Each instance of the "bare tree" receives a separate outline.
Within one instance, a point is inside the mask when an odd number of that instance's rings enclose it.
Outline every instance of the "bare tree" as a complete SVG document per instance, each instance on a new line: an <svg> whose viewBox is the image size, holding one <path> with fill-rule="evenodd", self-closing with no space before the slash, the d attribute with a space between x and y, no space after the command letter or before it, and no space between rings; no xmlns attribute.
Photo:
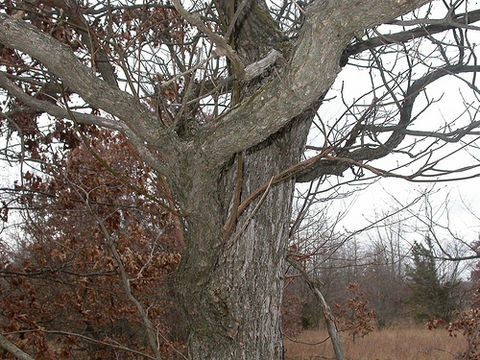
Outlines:
<svg viewBox="0 0 480 360"><path fill-rule="evenodd" d="M477 162L446 169L442 166L446 156L468 146L478 134L476 73L478 69L472 35L480 11L466 1L388 0L316 0L308 4L288 1L270 4L263 1L216 1L207 4L155 3L141 5L126 1L98 1L92 4L66 0L48 0L36 2L5 2L0 17L0 42L3 46L0 85L10 96L2 115L6 126L22 140L18 157L21 161L36 160L43 147L34 147L38 116L46 113L59 122L70 120L78 131L89 124L116 130L127 137L140 156L168 185L176 203L164 205L182 221L185 247L177 275L177 291L188 321L190 359L281 359L283 354L279 315L294 184L337 177L353 169L355 176L392 176L424 181L441 176L450 179L476 175ZM349 63L370 70L372 91L347 109L344 118L332 123L314 117L342 67ZM422 118L423 108L433 103L426 91L431 84L447 76L467 85L475 99L465 99L466 124L463 117L435 126ZM312 122L320 129L324 144L313 149L316 153L306 160L301 158ZM391 154L405 157L400 165L385 163L384 169L372 162ZM419 109L414 106L417 98L425 98ZM394 20L416 9L415 14Z"/></svg>

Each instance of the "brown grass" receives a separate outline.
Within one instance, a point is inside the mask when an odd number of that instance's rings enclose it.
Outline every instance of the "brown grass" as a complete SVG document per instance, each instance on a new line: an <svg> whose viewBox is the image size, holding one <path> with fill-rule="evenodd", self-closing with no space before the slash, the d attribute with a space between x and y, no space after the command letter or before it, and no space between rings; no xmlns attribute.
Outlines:
<svg viewBox="0 0 480 360"><path fill-rule="evenodd" d="M355 344L347 335L341 336L346 358L350 360L450 360L458 359L458 355L466 349L466 340L461 337L454 338L449 336L447 331L443 329L431 330L415 327L397 327L389 329L377 330L360 339L356 339ZM334 355L330 341L328 340L321 344L315 346L298 343L285 339L286 360L311 360L334 359ZM302 342L317 343L326 338L328 333L324 330L310 330L302 333L297 340Z"/></svg>

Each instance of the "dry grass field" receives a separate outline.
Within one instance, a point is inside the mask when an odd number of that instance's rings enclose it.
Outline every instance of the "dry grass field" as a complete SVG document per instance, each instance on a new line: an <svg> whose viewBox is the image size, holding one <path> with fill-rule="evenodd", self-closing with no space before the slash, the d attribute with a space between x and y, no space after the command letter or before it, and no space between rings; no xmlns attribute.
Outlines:
<svg viewBox="0 0 480 360"><path fill-rule="evenodd" d="M466 340L461 336L456 338L450 337L445 329L432 330L416 327L397 327L389 329L377 330L364 337L357 340L353 343L351 338L341 337L347 360L428 360L453 360L458 359L458 354L465 350ZM287 339L284 341L286 352L286 360L313 360L334 359L333 351L329 340L321 344L312 346L293 342ZM308 343L317 343L326 338L328 333L324 330L316 331L310 330L302 333L297 340Z"/></svg>

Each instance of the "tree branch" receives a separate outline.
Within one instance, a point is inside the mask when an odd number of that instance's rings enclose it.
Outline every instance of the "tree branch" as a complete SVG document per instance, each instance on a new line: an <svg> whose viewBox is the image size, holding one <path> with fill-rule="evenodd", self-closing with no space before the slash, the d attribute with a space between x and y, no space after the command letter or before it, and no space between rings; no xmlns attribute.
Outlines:
<svg viewBox="0 0 480 360"><path fill-rule="evenodd" d="M0 347L1 347L16 357L17 359L22 360L33 360L35 359L23 351L11 342L4 336L0 333Z"/></svg>
<svg viewBox="0 0 480 360"><path fill-rule="evenodd" d="M238 55L227 42L224 38L211 30L205 25L198 14L191 13L185 9L182 5L179 0L172 0L175 7L178 12L190 23L194 25L208 37L217 47L215 51L219 56L225 56L234 64L234 68L237 72L237 76L242 80L245 76L245 67L242 61Z"/></svg>
<svg viewBox="0 0 480 360"><path fill-rule="evenodd" d="M21 330L14 333L20 333L39 332L47 334L51 334L69 336L76 337L85 341L109 347L127 352L149 359L156 360L156 358L142 352L121 345L105 342L107 341L101 341L81 334L68 331L54 330L33 329L31 330ZM33 360L33 358L29 358L28 360Z"/></svg>
<svg viewBox="0 0 480 360"><path fill-rule="evenodd" d="M18 86L9 79L5 73L0 72L0 87L6 90L13 96L26 105L35 113L47 113L55 117L60 118L69 119L69 113L64 109L46 100L40 100L27 94ZM122 132L126 127L119 122L111 120L106 118L84 113L76 112L72 112L79 123L96 125L102 127L120 131Z"/></svg>
<svg viewBox="0 0 480 360"><path fill-rule="evenodd" d="M349 57L374 48L391 44L401 44L419 38L429 36L449 30L474 23L480 20L480 10L476 10L465 14L460 14L453 17L450 21L446 21L442 24L435 24L419 26L418 28L389 35L380 36L363 41L357 42L348 46L343 53L341 61L342 66L346 65Z"/></svg>
<svg viewBox="0 0 480 360"><path fill-rule="evenodd" d="M130 280L126 271L122 260L116 246L115 242L111 237L102 220L92 209L89 202L89 193L85 192L86 197L85 204L89 212L95 219L99 227L103 233L107 241L107 243L120 271L121 280L125 293L130 301L135 305L142 321L146 332L148 341L151 349L155 355L155 360L163 360L155 337L153 324L151 322L148 315L143 306L133 294L130 284Z"/></svg>
<svg viewBox="0 0 480 360"><path fill-rule="evenodd" d="M323 2L316 2L307 10L307 17L287 68L273 80L244 101L216 122L208 125L200 131L196 148L208 153L217 166L222 164L234 154L261 142L290 122L293 118L309 108L331 85L340 70L339 62L344 49L355 32L391 20L428 2L424 0L413 0L400 4L395 0L379 0L364 2L350 0L339 3L335 1Z"/></svg>
<svg viewBox="0 0 480 360"><path fill-rule="evenodd" d="M328 165L323 161L316 161L311 167L302 169L297 175L296 182L308 182L327 174L341 174L353 164L378 159L387 155L401 143L409 132L406 130L411 121L413 106L417 97L426 87L435 81L447 75L452 75L469 72L475 72L480 71L480 66L461 65L448 66L438 69L413 82L407 91L400 110L400 118L397 125L388 128L393 132L386 142L375 147L365 147L351 152L346 148L336 149L335 152L339 158L344 159L338 162L334 161ZM480 125L480 122L474 122L466 127L450 133L453 137L450 142L458 141L462 137L467 134L474 128ZM436 138L440 138L439 134L437 134ZM382 128L379 125L378 129ZM352 163L349 163L350 159Z"/></svg>
<svg viewBox="0 0 480 360"><path fill-rule="evenodd" d="M328 331L337 360L344 360L345 358L342 345L340 339L336 326L334 317L329 306L320 290L320 287L314 279L312 279L302 266L291 256L287 256L286 260L299 272L306 283L314 295L320 305L325 319Z"/></svg>
<svg viewBox="0 0 480 360"><path fill-rule="evenodd" d="M129 94L111 86L106 82L96 77L92 70L80 62L71 49L24 21L16 19L4 14L0 14L0 43L6 46L23 52L38 60L42 63L71 90L77 93L88 103L93 107L102 109L124 121L131 131L144 141L155 147L160 151L165 163L172 167L177 163L176 158L183 150L180 142L172 130L165 127L149 109Z"/></svg>
<svg viewBox="0 0 480 360"><path fill-rule="evenodd" d="M107 53L94 35L95 35L90 29L88 22L80 10L80 7L76 0L60 0L55 2L55 6L57 6L64 10L71 22L77 26L77 30L79 31L81 40L85 47L89 49L93 55L96 69L99 71L103 78L111 87L118 87L117 79L114 68L110 62Z"/></svg>

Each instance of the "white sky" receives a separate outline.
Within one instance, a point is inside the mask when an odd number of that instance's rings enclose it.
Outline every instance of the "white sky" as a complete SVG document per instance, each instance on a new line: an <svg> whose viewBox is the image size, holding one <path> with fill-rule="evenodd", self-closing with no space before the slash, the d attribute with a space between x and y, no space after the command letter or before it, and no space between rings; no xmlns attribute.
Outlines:
<svg viewBox="0 0 480 360"><path fill-rule="evenodd" d="M348 208L348 214L339 225L351 232L362 227L398 205L392 199L392 195L405 205L427 189L433 188L433 194L429 198L432 203L438 207L437 220L444 225L448 225L452 231L462 237L468 242L477 240L480 229L480 177L456 182L428 183L412 183L399 179L390 178L379 180L364 190L344 200L334 200L333 211L340 212ZM417 130L431 130L457 117L465 111L464 101L473 103L472 111L477 111L480 105L461 81L444 78L428 87L428 91L431 96L441 100L424 113L415 124ZM346 67L332 87L339 90L343 82L346 99L351 101L364 93L363 83L369 86L368 71L359 71ZM332 123L342 115L344 109L338 96L320 107L320 116L325 123ZM479 162L466 153L462 152L446 162L442 168L449 167L453 168ZM375 162L375 165L386 170L395 165L395 161L406 161L401 156L391 157ZM313 129L309 137L309 145L323 146L323 138L317 130ZM471 121L466 115L456 122ZM415 105L418 110L421 105L420 98ZM298 189L304 189L304 185L300 184ZM445 238L449 239L449 234L444 234ZM445 204L448 204L448 211L445 210ZM480 156L480 150L475 154Z"/></svg>

